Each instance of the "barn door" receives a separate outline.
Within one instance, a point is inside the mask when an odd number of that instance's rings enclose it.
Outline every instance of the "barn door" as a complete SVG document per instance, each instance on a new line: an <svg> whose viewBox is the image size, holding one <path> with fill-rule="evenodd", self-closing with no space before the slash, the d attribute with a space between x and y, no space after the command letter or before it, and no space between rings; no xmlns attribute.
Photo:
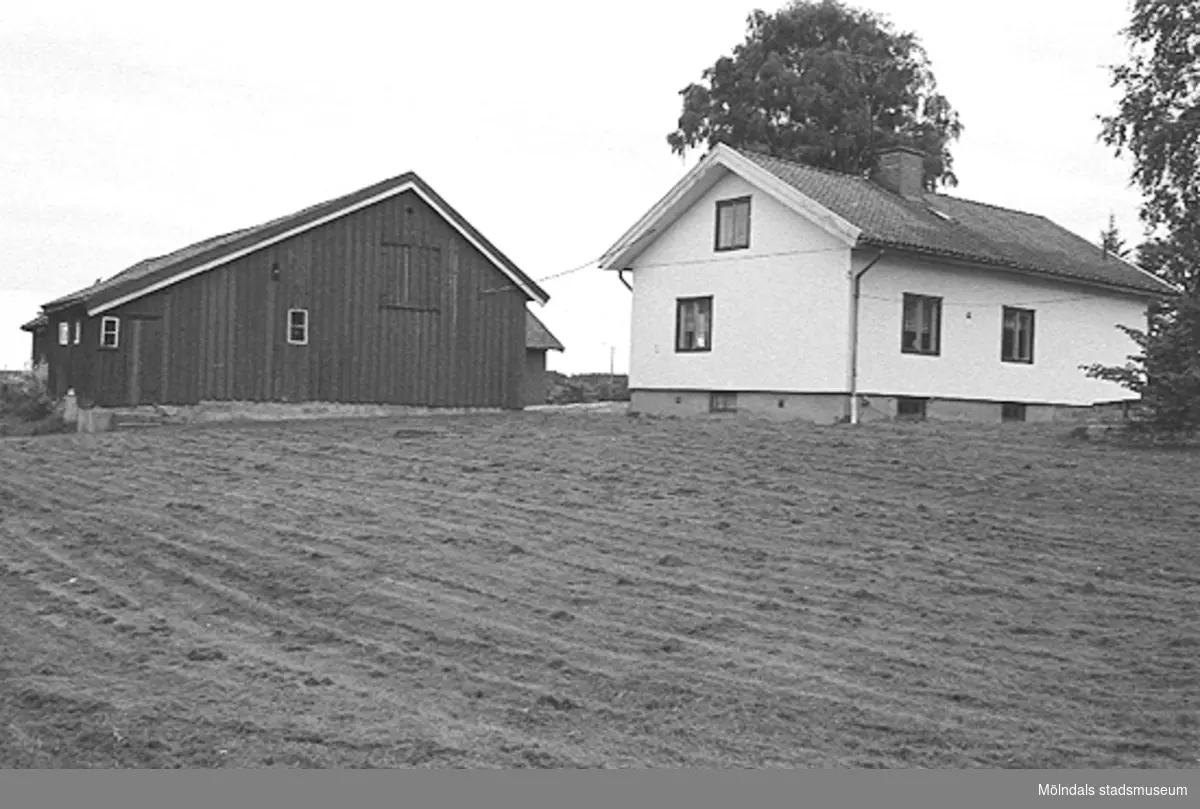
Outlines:
<svg viewBox="0 0 1200 809"><path fill-rule="evenodd" d="M130 321L130 360L128 368L128 402L133 405L144 404L155 404L161 402L162 368L162 320L158 318L137 318Z"/></svg>

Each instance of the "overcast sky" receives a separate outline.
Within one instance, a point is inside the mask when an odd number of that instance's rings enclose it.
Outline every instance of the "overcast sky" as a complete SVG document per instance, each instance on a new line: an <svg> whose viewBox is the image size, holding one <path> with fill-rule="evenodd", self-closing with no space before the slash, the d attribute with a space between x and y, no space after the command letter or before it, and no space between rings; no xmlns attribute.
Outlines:
<svg viewBox="0 0 1200 809"><path fill-rule="evenodd" d="M532 277L541 278L596 259L700 157L672 155L665 141L681 110L678 91L744 38L747 13L783 4L688 0L607 0L597 3L527 2L271 3L39 2L0 4L0 368L18 368L28 359L29 336L17 330L45 301L197 240L263 221L413 169ZM1093 241L1112 211L1127 238L1140 235L1128 165L1098 143L1096 115L1111 110L1116 99L1105 66L1125 58L1119 30L1128 20L1126 0L1010 0L1004 3L964 3L959 0L865 0L860 3L921 36L940 85L966 126L953 152L961 197L1041 213ZM563 371L607 370L613 345L618 373L628 366L629 295L612 274L590 269L545 282L552 301L538 313L568 348L549 365Z"/></svg>

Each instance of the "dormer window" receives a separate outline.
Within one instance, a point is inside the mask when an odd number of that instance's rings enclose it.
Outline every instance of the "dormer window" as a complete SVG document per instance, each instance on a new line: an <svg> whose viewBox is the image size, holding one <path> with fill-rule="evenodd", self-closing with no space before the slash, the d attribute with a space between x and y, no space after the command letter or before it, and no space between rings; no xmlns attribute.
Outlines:
<svg viewBox="0 0 1200 809"><path fill-rule="evenodd" d="M750 240L750 215L751 197L747 197L717 201L716 206L716 224L715 251L743 249L748 248Z"/></svg>

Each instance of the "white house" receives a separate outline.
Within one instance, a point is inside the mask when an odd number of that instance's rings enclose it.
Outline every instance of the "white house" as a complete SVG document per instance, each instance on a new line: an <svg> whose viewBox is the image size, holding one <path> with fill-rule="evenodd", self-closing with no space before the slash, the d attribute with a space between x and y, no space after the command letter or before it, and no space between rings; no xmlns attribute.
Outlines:
<svg viewBox="0 0 1200 809"><path fill-rule="evenodd" d="M1043 217L922 191L922 154L902 147L883 153L871 179L837 173L722 145L715 148L606 252L599 265L618 274L632 290L631 407L636 412L675 414L736 410L830 422L904 415L985 420L1049 420L1085 406L1131 398L1120 386L1086 377L1080 364L1122 364L1136 346L1116 325L1144 328L1149 298L1170 288L1165 283Z"/></svg>

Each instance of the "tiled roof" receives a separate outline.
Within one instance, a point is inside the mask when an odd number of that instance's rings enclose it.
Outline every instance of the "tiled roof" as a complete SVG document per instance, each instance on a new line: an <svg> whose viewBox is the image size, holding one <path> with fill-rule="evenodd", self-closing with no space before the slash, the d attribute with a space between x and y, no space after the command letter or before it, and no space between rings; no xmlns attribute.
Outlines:
<svg viewBox="0 0 1200 809"><path fill-rule="evenodd" d="M540 320L532 312L527 310L526 327L526 348L537 350L552 350L565 351L563 346Z"/></svg>
<svg viewBox="0 0 1200 809"><path fill-rule="evenodd" d="M475 229L416 174L410 172L264 223L200 241L165 255L144 260L107 279L44 304L44 308L49 310L83 302L91 306L138 291L181 272L240 250L244 250L297 228L369 201L376 196L409 184L444 210L451 222L491 253L505 273L545 301L549 297L537 284Z"/></svg>
<svg viewBox="0 0 1200 809"><path fill-rule="evenodd" d="M264 229L275 222L271 222L259 226L240 230L203 240L165 255L143 260L120 272L91 286L58 298L44 305L48 309L58 308L62 306L87 300L97 295L132 284L140 279L153 275L157 271L167 269L188 259L230 243L242 236Z"/></svg>
<svg viewBox="0 0 1200 809"><path fill-rule="evenodd" d="M1164 282L1116 257L1103 255L1100 248L1044 217L940 194L925 193L914 197L903 197L868 179L817 168L755 152L741 151L742 155L827 209L862 229L859 244L895 248L973 262L988 264L1065 279L1101 284L1138 291L1157 293L1171 291Z"/></svg>

